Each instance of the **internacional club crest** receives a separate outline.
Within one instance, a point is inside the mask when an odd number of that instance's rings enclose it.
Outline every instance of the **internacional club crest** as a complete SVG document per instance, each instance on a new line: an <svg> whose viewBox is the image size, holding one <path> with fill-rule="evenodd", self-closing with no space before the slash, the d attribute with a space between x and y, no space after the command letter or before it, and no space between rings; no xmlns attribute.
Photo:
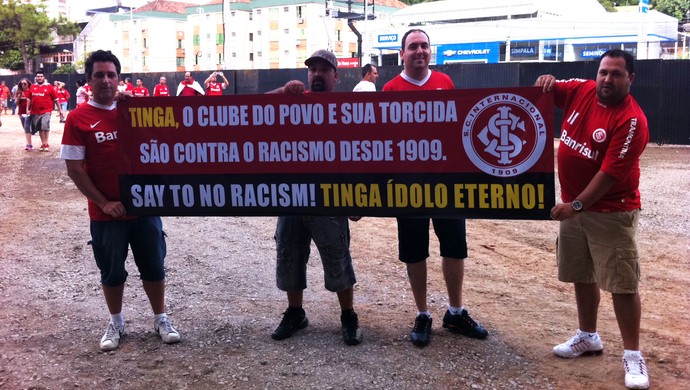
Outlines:
<svg viewBox="0 0 690 390"><path fill-rule="evenodd" d="M486 97L475 104L467 115L463 123L462 139L465 152L476 167L482 171L493 176L504 177L516 176L527 171L538 161L544 150L547 138L546 125L542 114L534 104L522 96L510 93L497 93Z"/></svg>

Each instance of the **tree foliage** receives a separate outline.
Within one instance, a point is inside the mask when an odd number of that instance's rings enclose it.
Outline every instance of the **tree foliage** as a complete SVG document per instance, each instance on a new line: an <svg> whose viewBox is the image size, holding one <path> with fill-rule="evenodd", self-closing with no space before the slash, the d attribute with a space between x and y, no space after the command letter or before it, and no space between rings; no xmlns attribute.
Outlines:
<svg viewBox="0 0 690 390"><path fill-rule="evenodd" d="M690 0L657 0L653 2L654 4L654 9L660 12L674 17L684 22L688 16L688 12L690 12Z"/></svg>
<svg viewBox="0 0 690 390"><path fill-rule="evenodd" d="M19 53L24 70L28 73L33 72L32 65L33 60L39 52L39 47L52 43L54 33L60 36L73 36L79 33L79 28L77 24L70 21L63 17L56 19L49 18L45 11L45 5L37 5L27 4L13 0L0 1L0 52L3 52L0 66L11 61Z"/></svg>

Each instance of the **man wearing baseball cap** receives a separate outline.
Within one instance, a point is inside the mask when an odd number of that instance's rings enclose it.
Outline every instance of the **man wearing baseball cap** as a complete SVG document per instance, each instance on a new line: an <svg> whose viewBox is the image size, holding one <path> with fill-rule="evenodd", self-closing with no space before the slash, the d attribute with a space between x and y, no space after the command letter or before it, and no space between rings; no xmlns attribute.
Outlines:
<svg viewBox="0 0 690 390"><path fill-rule="evenodd" d="M353 308L353 287L356 282L350 251L350 233L348 217L308 216L279 216L275 235L277 250L277 287L286 292L289 306L283 314L282 321L270 337L276 340L282 340L292 336L295 332L308 326L308 319L302 306L307 277L306 272L310 249L310 243L313 239L319 251L324 269L325 288L337 294L341 310L341 329L344 342L348 345L357 345L362 341L362 335L358 323L358 317ZM268 93L277 93L299 95L306 93L332 92L338 79L337 60L334 54L327 50L318 50L307 59L309 91L305 91L305 86L301 81L295 80L288 81L285 85ZM349 217L355 222L359 217Z"/></svg>

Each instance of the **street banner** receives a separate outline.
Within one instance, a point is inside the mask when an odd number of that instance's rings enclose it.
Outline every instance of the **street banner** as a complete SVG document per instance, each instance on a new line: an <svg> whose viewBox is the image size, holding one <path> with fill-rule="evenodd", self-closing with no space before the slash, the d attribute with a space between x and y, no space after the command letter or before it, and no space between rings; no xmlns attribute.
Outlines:
<svg viewBox="0 0 690 390"><path fill-rule="evenodd" d="M129 215L216 216L335 215L364 216L455 217L502 219L547 219L555 201L553 131L553 97L534 87L516 88L367 93L309 93L297 96L279 94L165 98L131 98L118 104L120 131L117 137L121 146L120 183L122 200Z"/></svg>

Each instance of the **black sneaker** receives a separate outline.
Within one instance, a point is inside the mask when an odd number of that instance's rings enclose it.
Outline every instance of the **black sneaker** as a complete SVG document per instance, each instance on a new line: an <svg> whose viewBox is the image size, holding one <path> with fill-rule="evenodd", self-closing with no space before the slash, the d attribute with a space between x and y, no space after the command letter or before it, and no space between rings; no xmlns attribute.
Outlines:
<svg viewBox="0 0 690 390"><path fill-rule="evenodd" d="M410 338L414 345L420 347L424 347L429 344L430 340L432 325L432 318L425 314L421 314L416 317L414 326L412 331L410 335Z"/></svg>
<svg viewBox="0 0 690 390"><path fill-rule="evenodd" d="M357 345L361 342L363 337L359 328L358 321L358 317L354 310L347 310L341 312L341 319L342 333L344 341L347 345Z"/></svg>
<svg viewBox="0 0 690 390"><path fill-rule="evenodd" d="M282 340L291 337L295 332L308 326L308 321L304 309L300 307L298 308L289 307L283 314L283 318L281 322L274 332L270 336L276 340Z"/></svg>
<svg viewBox="0 0 690 390"><path fill-rule="evenodd" d="M464 308L461 313L453 315L448 309L446 312L443 319L443 328L447 328L452 332L461 334L471 338L484 339L489 335L485 328L473 320Z"/></svg>

